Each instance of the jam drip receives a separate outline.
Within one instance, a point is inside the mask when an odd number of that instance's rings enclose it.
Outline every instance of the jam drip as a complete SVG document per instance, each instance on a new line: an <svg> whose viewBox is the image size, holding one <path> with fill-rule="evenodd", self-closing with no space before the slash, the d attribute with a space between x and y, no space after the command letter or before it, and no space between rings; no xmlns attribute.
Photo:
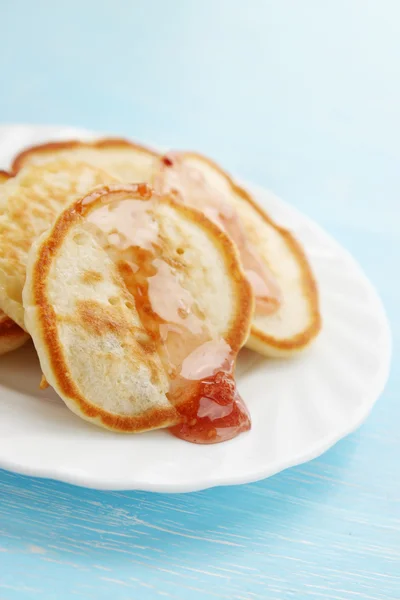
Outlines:
<svg viewBox="0 0 400 600"><path fill-rule="evenodd" d="M177 408L182 417L182 422L170 429L175 436L194 443L206 444L226 441L235 437L240 433L249 430L251 426L250 417L246 407L237 390L235 381L232 374L222 371L218 371L213 375L195 383L189 393L186 388L186 393L189 397L183 402L177 404Z"/></svg>

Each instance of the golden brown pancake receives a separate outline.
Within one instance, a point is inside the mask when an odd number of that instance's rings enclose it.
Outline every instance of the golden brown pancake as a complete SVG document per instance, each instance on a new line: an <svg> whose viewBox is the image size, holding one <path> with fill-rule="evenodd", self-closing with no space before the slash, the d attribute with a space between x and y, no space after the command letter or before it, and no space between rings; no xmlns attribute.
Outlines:
<svg viewBox="0 0 400 600"><path fill-rule="evenodd" d="M234 385L234 367L237 354L247 339L253 308L251 288L242 271L235 247L229 238L214 224L197 211L177 203L167 196L158 196L145 184L133 185L113 184L100 188L67 208L31 249L23 298L26 323L34 341L45 377L72 410L83 418L115 431L136 432L162 427L172 427L174 434L187 440L208 443L228 439L250 427L249 417Z"/></svg>
<svg viewBox="0 0 400 600"><path fill-rule="evenodd" d="M18 348L24 344L29 339L29 335L22 329L0 309L0 355L2 355ZM0 170L0 184L6 182L11 176L8 172Z"/></svg>
<svg viewBox="0 0 400 600"><path fill-rule="evenodd" d="M120 181L130 183L148 181L150 184L155 163L160 155L156 152L146 147L121 138L106 138L89 142L73 140L46 143L27 148L15 157L12 166L13 173L18 173L23 166L32 165L40 165L50 160L61 159L76 161L82 161L105 170Z"/></svg>
<svg viewBox="0 0 400 600"><path fill-rule="evenodd" d="M256 297L256 305L250 336L246 346L268 356L281 356L290 355L304 349L314 340L321 328L321 320L317 286L309 263L303 249L292 233L274 222L246 190L239 186L221 168L208 158L193 152L174 152L162 157L156 178L156 187L164 191L176 190L178 200L192 206L202 206L202 210L229 233L240 250L247 241L249 247L245 246L241 255L243 266L250 281L255 280L254 290ZM261 301L257 303L257 292L261 287ZM261 277L264 277L264 285L259 285ZM260 269L260 260L267 272Z"/></svg>
<svg viewBox="0 0 400 600"><path fill-rule="evenodd" d="M24 328L24 316L22 302L22 290L25 278L27 256L32 244L52 223L65 206L98 184L115 181L115 178L103 170L82 162L74 162L58 159L39 165L28 165L0 186L0 308L22 328Z"/></svg>

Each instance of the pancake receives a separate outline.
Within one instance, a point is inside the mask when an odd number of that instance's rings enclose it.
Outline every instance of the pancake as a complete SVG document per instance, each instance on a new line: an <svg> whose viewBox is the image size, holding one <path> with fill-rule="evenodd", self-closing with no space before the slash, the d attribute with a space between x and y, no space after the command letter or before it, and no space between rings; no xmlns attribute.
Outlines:
<svg viewBox="0 0 400 600"><path fill-rule="evenodd" d="M0 309L0 355L2 355L18 348L24 344L29 339L29 335L13 321ZM3 183L9 179L11 175L5 171L0 171L0 183Z"/></svg>
<svg viewBox="0 0 400 600"><path fill-rule="evenodd" d="M47 229L65 206L98 184L114 181L113 177L106 172L81 162L74 163L60 159L51 161L43 165L33 165L25 167L15 176L6 181L0 187L0 308L24 330L24 313L22 303L22 291L25 279L27 256L32 243L41 233Z"/></svg>
<svg viewBox="0 0 400 600"><path fill-rule="evenodd" d="M27 148L15 157L12 166L13 173L19 172L22 167L29 165L39 165L54 159L63 159L88 163L105 170L114 176L117 180L129 183L140 182L151 182L155 163L159 157L158 153L148 148L121 138L105 138L91 142L86 142L75 140L60 141L37 145Z"/></svg>
<svg viewBox="0 0 400 600"><path fill-rule="evenodd" d="M237 353L247 339L253 310L253 297L251 288L242 270L235 246L219 228L199 212L177 203L167 196L157 196L147 184L131 185L113 184L100 188L67 208L33 246L30 252L23 298L26 324L36 347L44 376L74 413L100 426L120 432L138 432L161 427L171 427L174 435L193 442L210 443L228 439L251 427L248 414L236 390L233 377Z"/></svg>
<svg viewBox="0 0 400 600"><path fill-rule="evenodd" d="M50 156L60 155L71 160L80 157L115 174L122 181L130 182L144 180L154 185L158 191L167 193L172 190L179 190L177 200L201 210L226 230L238 246L244 269L252 284L256 298L256 307L250 336L246 346L267 356L289 356L305 349L315 340L321 328L318 290L310 264L301 245L292 233L277 223L262 209L245 189L237 185L226 172L208 158L193 152L173 152L162 158L154 151L123 140L105 139L90 143L74 141L38 146L26 150L15 159L13 168L17 170L23 164L48 160ZM222 211L217 206L225 206Z"/></svg>
<svg viewBox="0 0 400 600"><path fill-rule="evenodd" d="M167 154L161 161L156 181L157 188L164 191L176 190L178 200L193 206L202 206L202 210L228 232L239 247L244 268L253 286L256 297L256 307L247 346L267 356L287 356L297 353L310 345L320 331L321 321L317 286L310 266L304 251L292 233L274 222L245 189L236 184L223 170L209 159L193 152Z"/></svg>

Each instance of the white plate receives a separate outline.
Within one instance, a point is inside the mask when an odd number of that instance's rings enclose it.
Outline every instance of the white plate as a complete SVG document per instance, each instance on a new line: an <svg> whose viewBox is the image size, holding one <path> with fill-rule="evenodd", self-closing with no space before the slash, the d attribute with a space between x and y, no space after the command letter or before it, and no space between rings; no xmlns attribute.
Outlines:
<svg viewBox="0 0 400 600"><path fill-rule="evenodd" d="M250 410L253 424L251 431L225 443L205 446L189 444L162 430L130 437L104 431L84 422L70 412L52 391L39 392L40 371L38 361L31 345L0 359L0 467L27 474L54 478L85 486L107 489L138 489L165 492L179 492L203 489L211 486L244 483L267 477L281 470L316 457L361 424L384 387L390 363L390 333L384 311L376 292L352 257L310 220L265 190L249 185L257 199L277 221L290 228L304 245L315 272L320 290L324 325L322 334L310 351L294 360L267 360L248 350L242 351L238 365L238 387ZM0 167L6 168L13 154L23 146L51 139L90 136L87 132L69 128L16 126L0 128Z"/></svg>

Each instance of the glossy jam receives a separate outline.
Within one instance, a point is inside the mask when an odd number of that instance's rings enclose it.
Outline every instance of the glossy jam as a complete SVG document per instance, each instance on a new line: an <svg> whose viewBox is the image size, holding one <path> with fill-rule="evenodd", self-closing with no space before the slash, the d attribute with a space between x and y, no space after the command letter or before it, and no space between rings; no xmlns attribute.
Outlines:
<svg viewBox="0 0 400 600"><path fill-rule="evenodd" d="M213 443L227 440L250 428L250 419L246 408L237 391L233 375L233 367L236 357L225 340L213 338L206 318L196 300L182 284L184 269L184 256L170 247L166 247L161 225L157 219L158 196L153 196L146 185L130 186L134 191L129 194L114 192L98 197L94 195L77 207L95 233L98 239L117 265L127 287L132 295L142 324L145 330L143 345L150 352L158 352L169 378L170 384L168 396L182 418L181 422L170 430L176 436L195 443Z"/></svg>
<svg viewBox="0 0 400 600"><path fill-rule="evenodd" d="M190 394L190 398L180 404L180 412L183 418L182 422L171 429L173 434L183 439L197 443L213 443L228 440L242 432L250 429L250 417L244 402L238 393L232 372L221 370L216 372L211 376L195 382L195 393Z"/></svg>
<svg viewBox="0 0 400 600"><path fill-rule="evenodd" d="M208 185L202 173L198 170L184 163L181 157L177 154L169 154L160 160L160 171L155 183L157 191L164 192L174 191L182 202L203 211L205 215L225 230L237 246L247 277L253 288L256 304L256 313L260 315L268 315L274 313L280 306L282 299L280 289L274 276L258 254L256 249L251 242L236 210L222 192Z"/></svg>

